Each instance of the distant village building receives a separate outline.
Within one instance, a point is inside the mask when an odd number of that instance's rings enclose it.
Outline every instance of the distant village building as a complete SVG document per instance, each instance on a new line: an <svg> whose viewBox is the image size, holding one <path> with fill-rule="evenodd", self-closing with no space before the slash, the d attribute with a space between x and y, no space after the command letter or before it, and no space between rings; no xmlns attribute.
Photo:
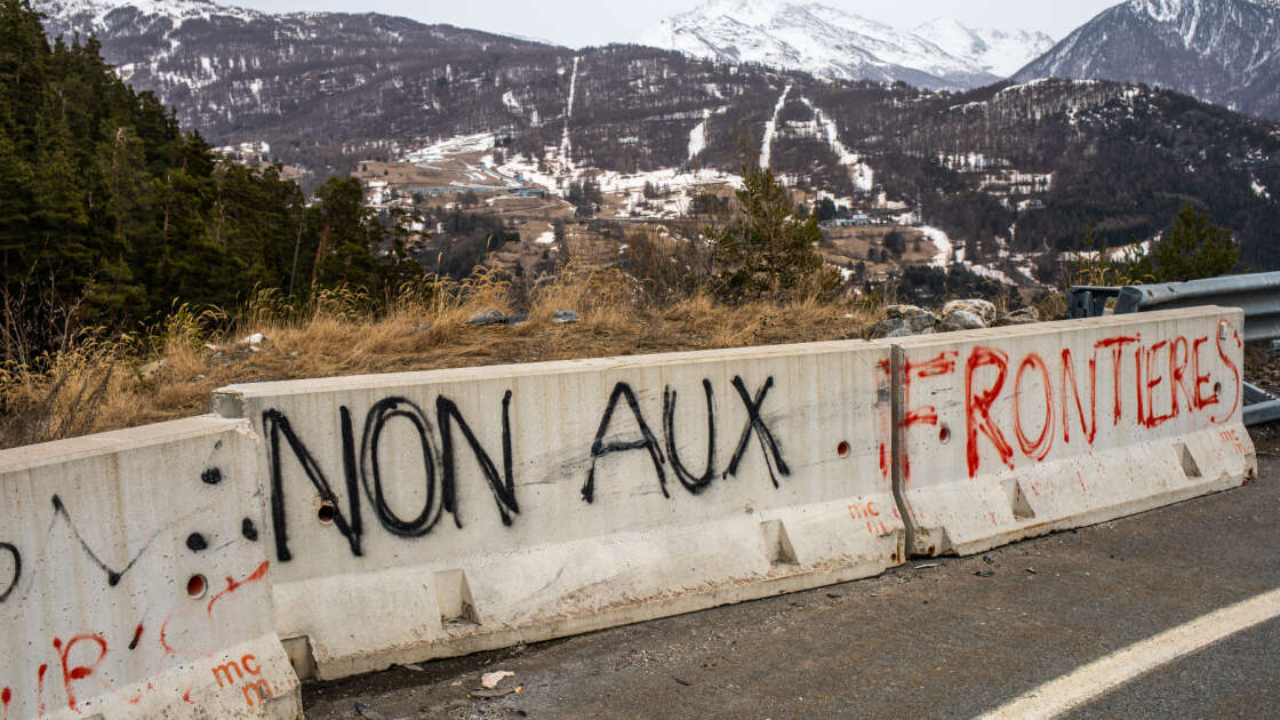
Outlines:
<svg viewBox="0 0 1280 720"><path fill-rule="evenodd" d="M826 227L862 227L874 225L875 221L870 217L863 213L855 213L848 217L842 217L831 219L821 224Z"/></svg>

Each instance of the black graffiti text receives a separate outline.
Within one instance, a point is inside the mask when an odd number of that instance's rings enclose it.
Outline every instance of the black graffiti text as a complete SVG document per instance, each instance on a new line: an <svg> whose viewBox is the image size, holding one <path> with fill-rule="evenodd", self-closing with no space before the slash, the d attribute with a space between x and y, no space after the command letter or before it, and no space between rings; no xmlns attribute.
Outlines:
<svg viewBox="0 0 1280 720"><path fill-rule="evenodd" d="M435 428L423 409L404 397L388 397L372 405L366 416L357 453L353 421L349 409L342 406L339 411L342 440L343 476L348 506L344 511L332 483L284 414L272 409L263 413L271 488L271 515L277 558L283 562L291 561L282 463L285 446L295 458L325 506L331 509L331 523L346 538L353 556L363 556L362 493L383 529L401 538L419 538L431 532L445 513L453 516L454 524L461 529L456 492L459 456L453 431L460 433L485 478L504 524L511 525L513 514L519 514L513 467L510 409L512 393L507 391L502 402L502 473L453 401L441 396L436 401ZM402 516L389 506L384 489L386 485L410 479L387 477L381 453L385 430L392 422L410 425L417 437L422 463L421 481L426 495L421 511L411 516ZM439 452L434 441L437 427L440 439Z"/></svg>
<svg viewBox="0 0 1280 720"><path fill-rule="evenodd" d="M715 471L717 452L714 390L710 381L703 379L703 386L706 399L708 423L708 440L707 461L703 475L695 476L680 459L675 434L675 414L678 394L669 386L664 389L663 426L666 453L645 419L634 390L625 382L616 383L611 393L591 448L591 466L581 492L583 501L594 503L597 464L600 459L616 453L645 450L654 467L661 491L668 498L666 464L670 463L672 472L687 491L695 495L703 493L716 478ZM720 476L724 479L736 476L753 436L758 439L773 486L779 487L779 476L789 476L792 472L783 458L780 443L762 416L761 409L773 384L773 378L769 377L753 397L741 377L734 377L732 383L747 412L747 421L727 468ZM634 419L638 430L637 436L627 439L609 439L615 412L623 400Z"/></svg>

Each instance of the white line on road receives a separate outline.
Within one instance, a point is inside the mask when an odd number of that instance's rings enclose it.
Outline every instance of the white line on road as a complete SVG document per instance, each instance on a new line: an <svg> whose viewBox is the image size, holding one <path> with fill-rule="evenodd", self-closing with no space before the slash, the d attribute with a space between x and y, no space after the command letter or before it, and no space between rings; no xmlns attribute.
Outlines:
<svg viewBox="0 0 1280 720"><path fill-rule="evenodd" d="M1025 720L1057 717L1094 699L1150 671L1208 646L1220 640L1280 616L1280 588L1206 615L1112 654L1037 688L1015 700L983 716L979 720Z"/></svg>

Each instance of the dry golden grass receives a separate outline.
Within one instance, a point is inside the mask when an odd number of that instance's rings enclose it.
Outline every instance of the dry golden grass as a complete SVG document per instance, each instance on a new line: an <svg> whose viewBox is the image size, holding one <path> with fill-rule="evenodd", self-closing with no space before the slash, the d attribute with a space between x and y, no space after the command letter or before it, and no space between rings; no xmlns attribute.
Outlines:
<svg viewBox="0 0 1280 720"><path fill-rule="evenodd" d="M704 294L656 297L640 281L617 270L570 266L552 279L530 287L515 287L502 277L481 273L461 283L442 281L407 286L382 302L356 291L325 292L306 308L292 308L274 293L261 293L231 318L178 308L164 324L136 337L88 343L49 359L43 371L0 374L0 446L10 447L206 413L211 391L229 384L282 380L857 338L875 318L872 311L848 304L807 300L727 306ZM518 325L471 326L467 319L483 308L527 313L528 320ZM554 310L576 311L582 322L561 325L552 320ZM254 350L238 341L257 332L269 338Z"/></svg>

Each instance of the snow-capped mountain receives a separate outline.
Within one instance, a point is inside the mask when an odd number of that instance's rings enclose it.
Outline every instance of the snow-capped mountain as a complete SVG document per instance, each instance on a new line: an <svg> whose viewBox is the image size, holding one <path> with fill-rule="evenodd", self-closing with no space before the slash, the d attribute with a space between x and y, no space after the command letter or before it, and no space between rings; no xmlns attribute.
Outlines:
<svg viewBox="0 0 1280 720"><path fill-rule="evenodd" d="M43 12L54 18L89 18L97 28L108 28L108 16L117 11L130 8L142 15L165 17L178 24L191 20L208 20L216 16L236 18L246 20L260 17L262 13L249 9L217 4L209 0L46 0L36 3Z"/></svg>
<svg viewBox="0 0 1280 720"><path fill-rule="evenodd" d="M781 0L709 0L693 10L667 18L640 37L639 43L661 48L677 50L693 56L731 62L750 62L838 79L889 81L901 80L928 88L971 88L1001 79L1052 44L1048 36L1018 31L973 30L951 21L936 21L911 32L819 4Z"/></svg>
<svg viewBox="0 0 1280 720"><path fill-rule="evenodd" d="M1019 30L1006 30L990 28L970 28L951 18L938 18L914 28L912 34L930 41L955 57L963 59L991 74L1006 78L1016 72L1054 46L1054 39L1043 32Z"/></svg>
<svg viewBox="0 0 1280 720"><path fill-rule="evenodd" d="M1175 89L1238 110L1272 118L1280 118L1280 4L1277 0L1130 0L1101 13L1014 76L1023 81L1040 77L1095 78L1144 83Z"/></svg>

